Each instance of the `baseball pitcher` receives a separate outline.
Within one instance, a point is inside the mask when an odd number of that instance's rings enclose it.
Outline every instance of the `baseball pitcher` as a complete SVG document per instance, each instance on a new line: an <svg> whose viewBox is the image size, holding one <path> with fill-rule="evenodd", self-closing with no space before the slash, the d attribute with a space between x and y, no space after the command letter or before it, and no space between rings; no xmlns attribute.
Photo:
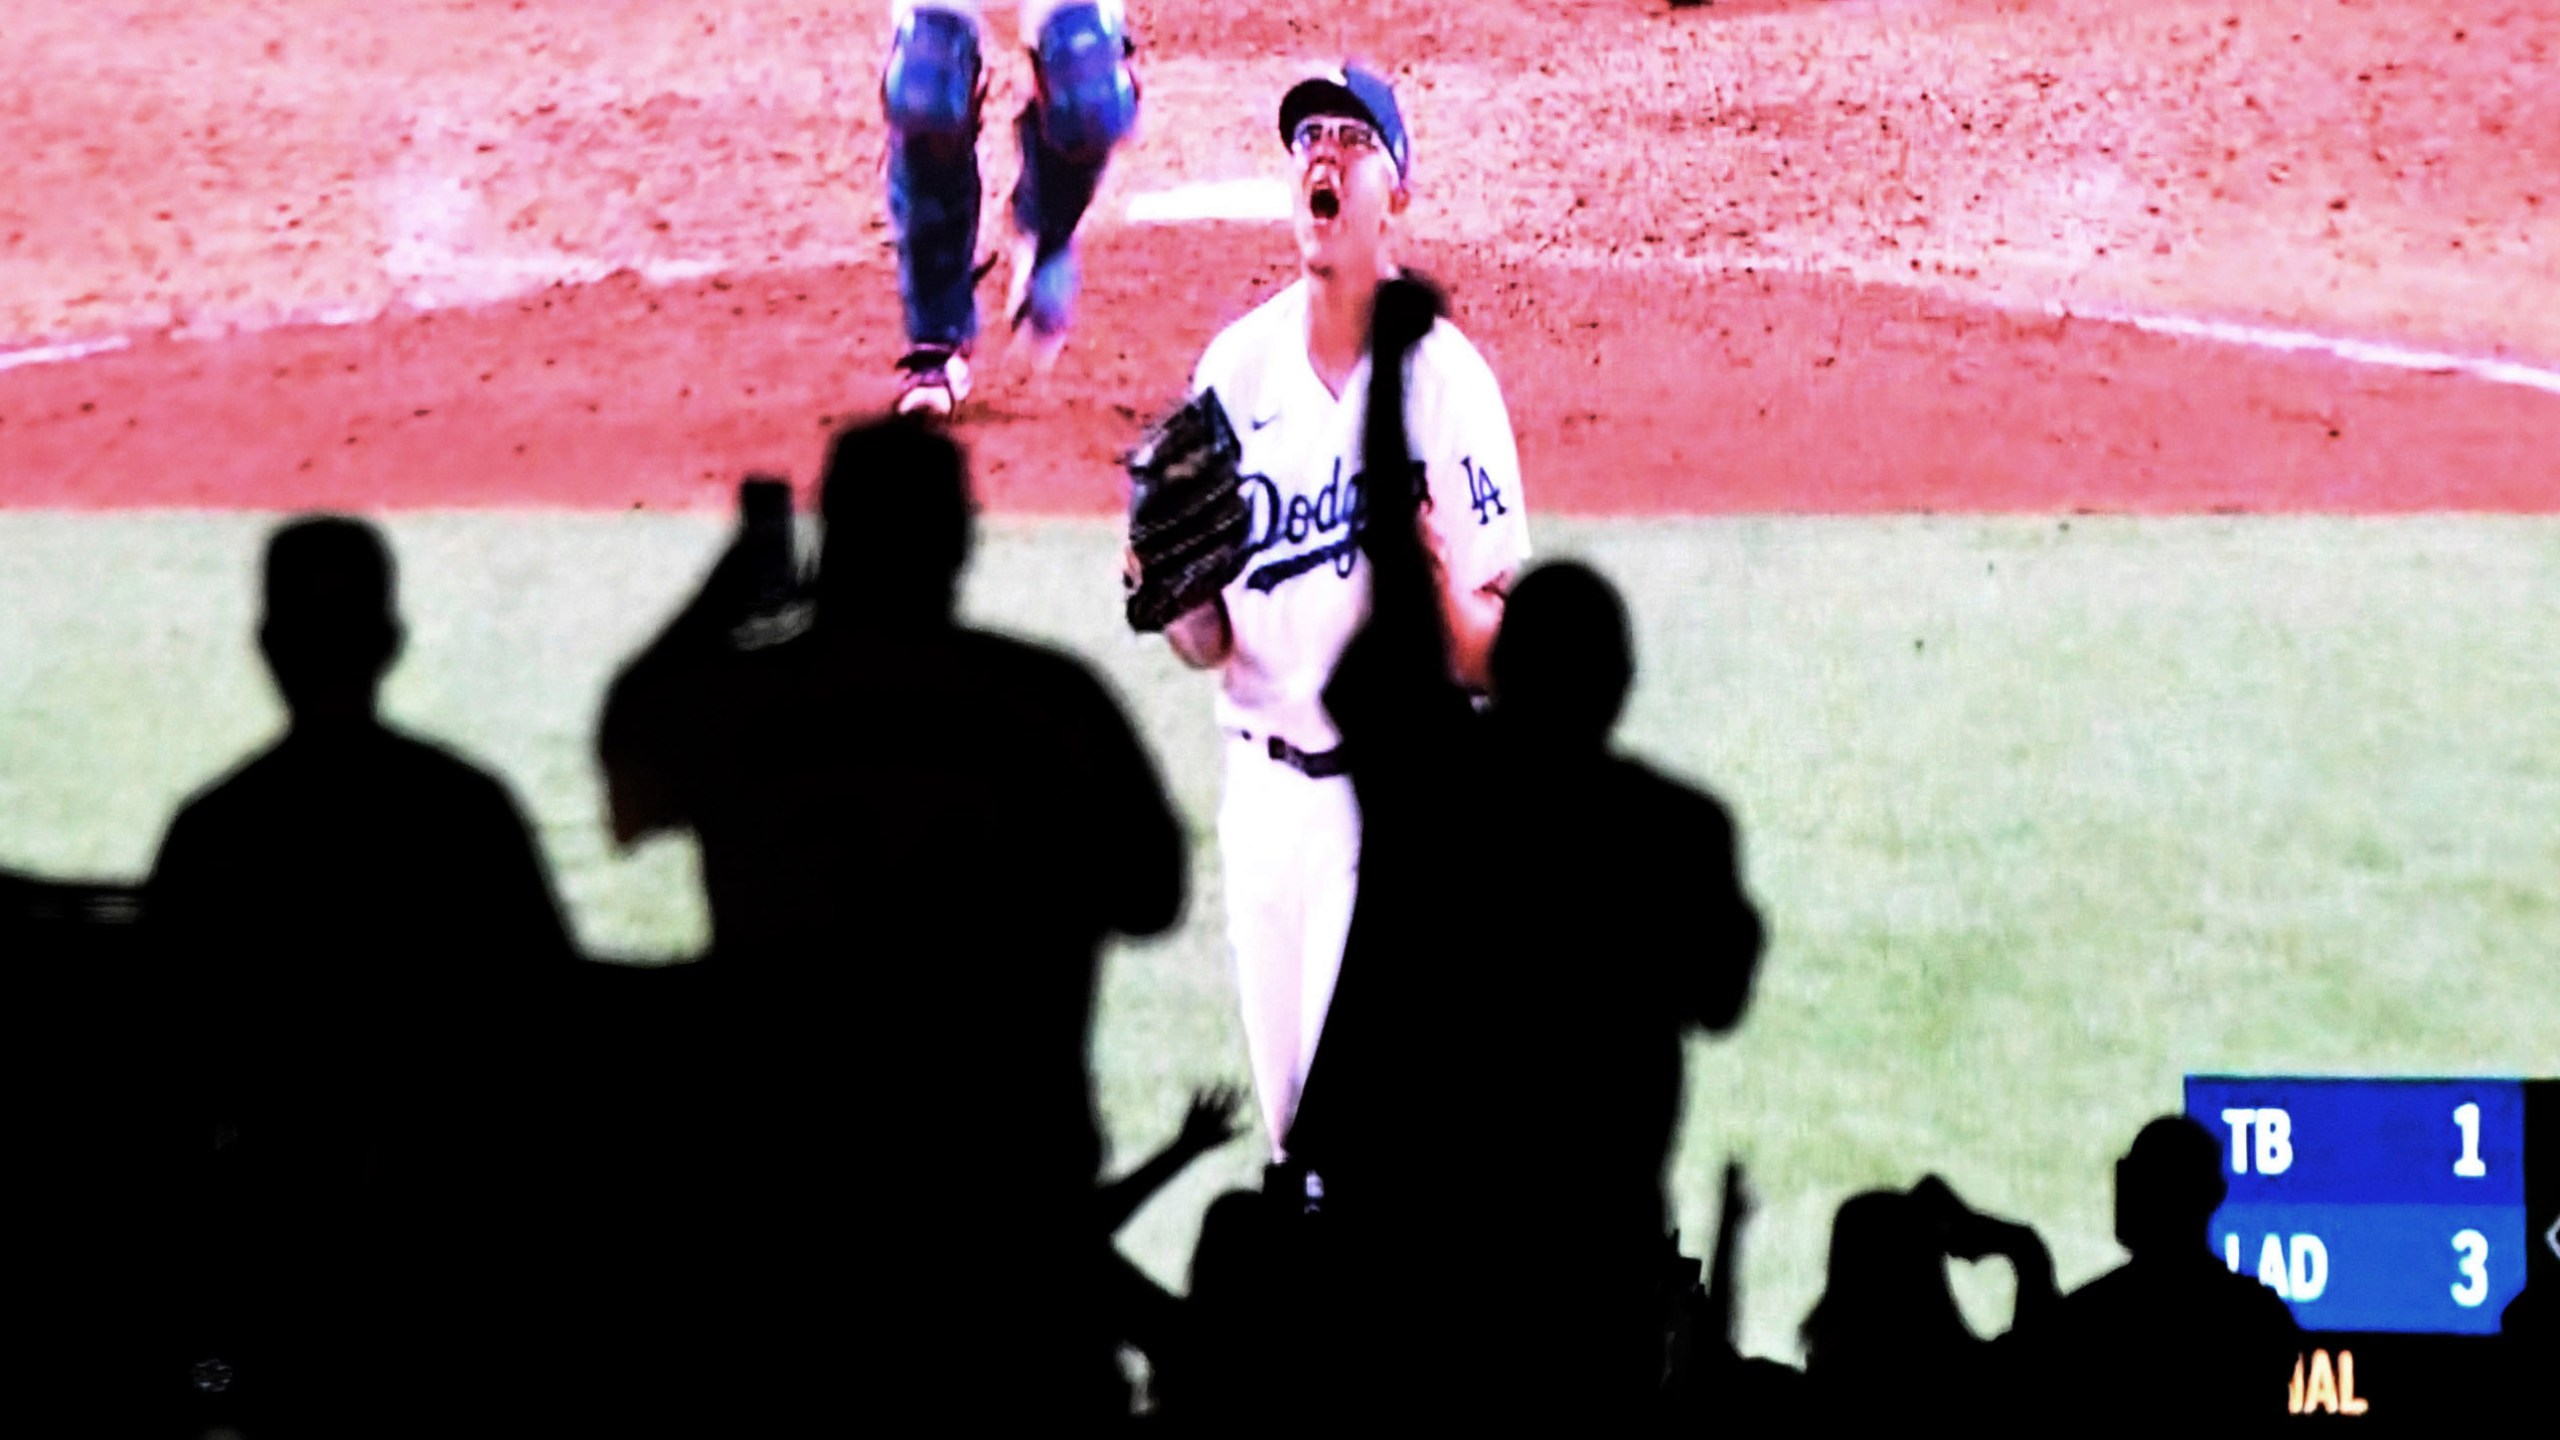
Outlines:
<svg viewBox="0 0 2560 1440"><path fill-rule="evenodd" d="M1415 476L1364 476L1361 463L1370 310L1382 280L1396 275L1393 229L1411 202L1412 145L1391 86L1376 73L1348 65L1294 85L1280 102L1277 127L1292 160L1300 279L1218 335L1195 369L1192 401L1133 451L1129 620L1139 631L1161 630L1184 663L1219 674L1216 719L1227 737L1219 828L1229 934L1262 1116L1275 1159L1285 1159L1285 1141L1334 990L1355 894L1361 820L1321 690L1368 609L1369 573L1357 539L1373 486L1422 484L1422 519L1458 679L1479 691L1509 582L1530 551L1514 439L1497 381L1475 348L1445 319L1435 323L1408 361L1407 418Z"/></svg>

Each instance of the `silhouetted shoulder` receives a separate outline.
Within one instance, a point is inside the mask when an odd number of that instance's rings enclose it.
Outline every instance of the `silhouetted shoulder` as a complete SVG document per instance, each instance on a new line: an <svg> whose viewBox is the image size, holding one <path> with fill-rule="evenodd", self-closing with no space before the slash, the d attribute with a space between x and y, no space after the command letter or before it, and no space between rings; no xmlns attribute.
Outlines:
<svg viewBox="0 0 2560 1440"><path fill-rule="evenodd" d="M1642 867L1665 866L1687 877L1690 883L1713 887L1734 904L1749 908L1741 873L1737 825L1728 807L1714 794L1634 760L1619 758L1609 764L1605 786L1608 797L1600 821L1611 830L1610 842L1634 850Z"/></svg>
<svg viewBox="0 0 2560 1440"><path fill-rule="evenodd" d="M1102 737L1134 740L1134 730L1120 699L1086 663L1059 650L1032 641L981 631L959 631L953 636L960 668L968 678L960 682L1038 730L1024 734L1029 743L1087 743Z"/></svg>
<svg viewBox="0 0 2560 1440"><path fill-rule="evenodd" d="M2227 1297L2224 1301L2237 1324L2252 1332L2260 1332L2289 1341L2300 1334L2300 1328L2291 1310L2269 1287L2253 1278L2235 1273L2217 1265L2205 1267L2218 1278L2212 1283Z"/></svg>
<svg viewBox="0 0 2560 1440"><path fill-rule="evenodd" d="M2053 1370L2064 1373L2097 1356L2142 1381L2123 1399L2126 1417L2157 1425L2199 1423L2217 1427L2254 1412L2271 1425L2282 1418L2282 1392L2298 1348L2299 1330L2288 1307L2271 1290L2250 1277L2233 1273L2207 1254L2190 1263L2167 1265L2134 1261L2084 1286L2063 1301L2043 1346Z"/></svg>
<svg viewBox="0 0 2560 1440"><path fill-rule="evenodd" d="M1612 784L1620 796L1676 828L1680 835L1731 842L1735 827L1728 808L1711 792L1660 770L1642 760L1621 756L1611 759Z"/></svg>
<svg viewBox="0 0 2560 1440"><path fill-rule="evenodd" d="M437 805L459 815L520 827L522 810L511 788L495 773L439 743L393 730L385 730L385 773L396 783L412 788L423 803Z"/></svg>
<svg viewBox="0 0 2560 1440"><path fill-rule="evenodd" d="M190 799L171 824L155 866L149 903L164 919L183 921L211 909L257 918L263 927L343 923L370 905L388 943L471 930L565 951L569 942L532 835L511 790L493 774L441 745L371 726L359 733L321 737L291 735Z"/></svg>
<svg viewBox="0 0 2560 1440"><path fill-rule="evenodd" d="M1056 697L1107 704L1116 712L1118 707L1104 684L1087 663L1062 650L1037 641L985 630L955 630L955 641L973 663L1014 678L1026 686Z"/></svg>
<svg viewBox="0 0 2560 1440"><path fill-rule="evenodd" d="M2501 1334L2510 1338L2541 1337L2550 1326L2546 1317L2547 1306L2535 1297L2537 1292L2529 1288L2518 1293L2501 1314Z"/></svg>
<svg viewBox="0 0 2560 1440"><path fill-rule="evenodd" d="M1129 936L1158 934L1180 918L1187 884L1188 846L1154 760L1142 743L1120 699L1090 665L1045 645L986 632L964 631L957 637L970 669L985 678L987 701L1019 731L1027 761L1069 791L1064 819L1082 830L1070 840L1083 854L1057 857L1060 883L1076 887L1102 911L1110 928Z"/></svg>
<svg viewBox="0 0 2560 1440"><path fill-rule="evenodd" d="M241 844L255 831L268 826L273 807L293 790L303 788L299 767L282 742L258 753L198 789L178 809L166 832L148 885L155 899L150 911L164 916L183 891L224 884L215 877L225 870L254 862L258 856Z"/></svg>
<svg viewBox="0 0 2560 1440"><path fill-rule="evenodd" d="M353 737L322 739L288 736L195 792L181 812L218 821L273 803L301 790L315 798L362 802L391 793L448 811L499 811L512 817L517 808L510 790L493 774L442 745L388 728L374 728Z"/></svg>
<svg viewBox="0 0 2560 1440"><path fill-rule="evenodd" d="M2104 1328L2147 1325L2163 1316L2175 1317L2179 1329L2209 1328L2222 1333L2262 1333L2288 1337L2299 1330L2290 1310L2264 1283L2230 1270L2207 1255L2192 1263L2171 1267L2131 1262L2086 1284L2064 1300L2062 1315L2071 1325Z"/></svg>

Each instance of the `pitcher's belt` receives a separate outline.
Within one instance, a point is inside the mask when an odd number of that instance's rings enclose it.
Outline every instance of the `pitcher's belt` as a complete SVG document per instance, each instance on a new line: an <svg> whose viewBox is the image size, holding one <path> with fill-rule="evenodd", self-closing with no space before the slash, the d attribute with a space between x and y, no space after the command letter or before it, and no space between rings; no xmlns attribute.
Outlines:
<svg viewBox="0 0 2560 1440"><path fill-rule="evenodd" d="M1336 778L1348 773L1344 747L1339 746L1320 752L1310 752L1298 748L1277 735L1260 735L1246 730L1231 730L1231 735L1257 745L1274 761L1286 765L1312 779Z"/></svg>

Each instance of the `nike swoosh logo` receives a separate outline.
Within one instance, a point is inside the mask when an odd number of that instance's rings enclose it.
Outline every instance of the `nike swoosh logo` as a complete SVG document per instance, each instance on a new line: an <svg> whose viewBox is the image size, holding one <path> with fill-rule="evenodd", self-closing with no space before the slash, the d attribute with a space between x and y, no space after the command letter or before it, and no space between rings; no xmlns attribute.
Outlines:
<svg viewBox="0 0 2560 1440"><path fill-rule="evenodd" d="M1250 430L1259 431L1278 419L1278 412L1267 415L1250 417L1249 426Z"/></svg>

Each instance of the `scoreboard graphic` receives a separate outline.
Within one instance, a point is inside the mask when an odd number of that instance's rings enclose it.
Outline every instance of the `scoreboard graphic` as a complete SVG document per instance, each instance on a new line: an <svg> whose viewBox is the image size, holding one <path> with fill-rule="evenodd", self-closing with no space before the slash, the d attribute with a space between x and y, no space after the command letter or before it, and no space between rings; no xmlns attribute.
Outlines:
<svg viewBox="0 0 2560 1440"><path fill-rule="evenodd" d="M2227 1197L2210 1224L2211 1244L2233 1271L2255 1277L2286 1301L2306 1335L2291 1402L2296 1414L2417 1423L2436 1417L2492 1365L2506 1309L2531 1285L2548 1295L2560 1271L2560 1081L2510 1079L2406 1079L2192 1076L2185 1081L2185 1112L2220 1140Z"/></svg>

